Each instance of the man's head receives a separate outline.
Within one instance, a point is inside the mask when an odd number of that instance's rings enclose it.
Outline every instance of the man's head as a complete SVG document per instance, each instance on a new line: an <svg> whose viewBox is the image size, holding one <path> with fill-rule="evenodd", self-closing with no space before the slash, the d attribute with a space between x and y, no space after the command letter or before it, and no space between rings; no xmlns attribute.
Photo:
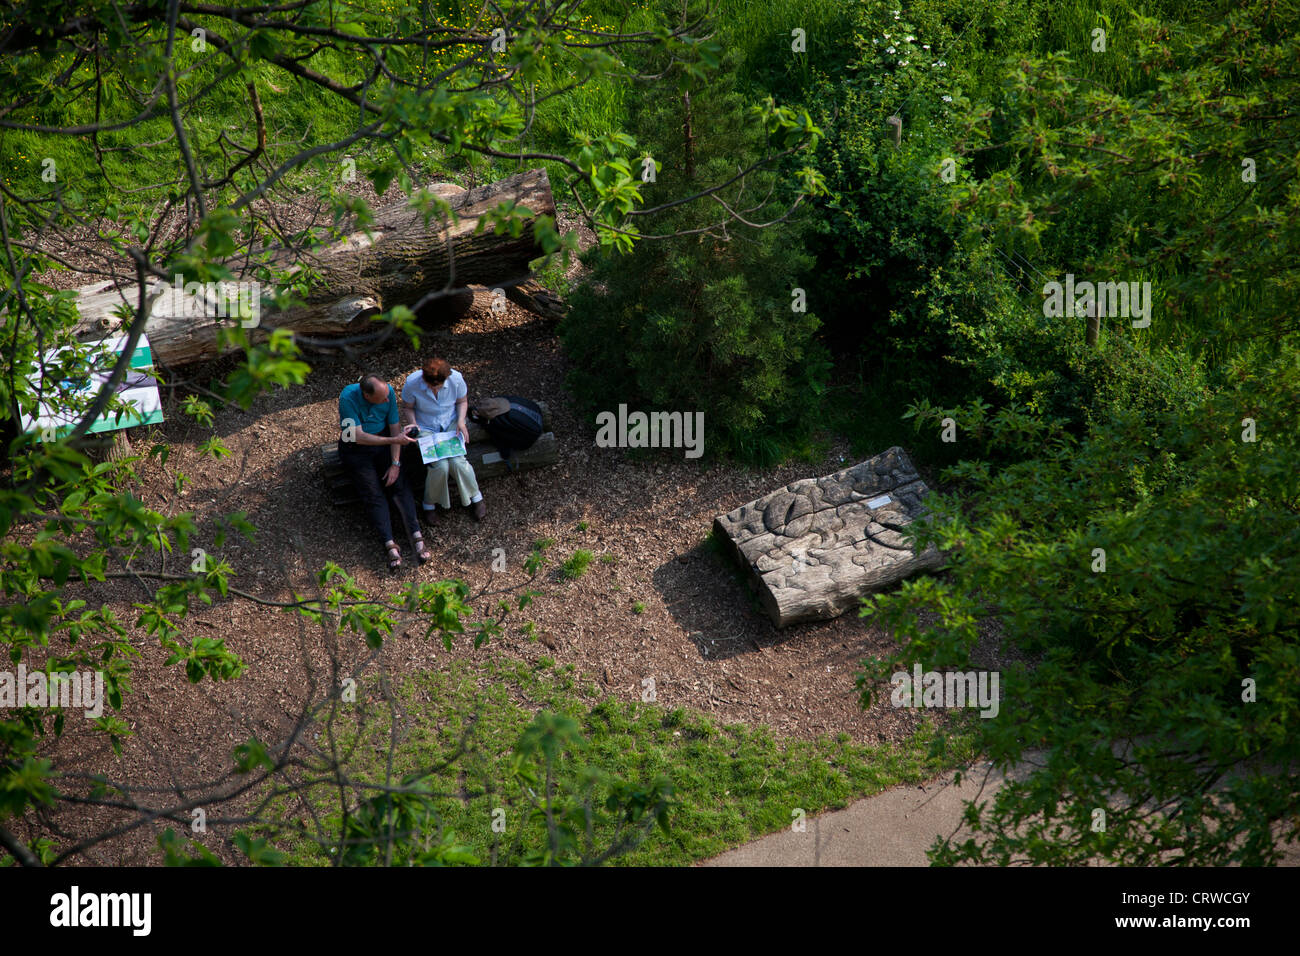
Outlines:
<svg viewBox="0 0 1300 956"><path fill-rule="evenodd" d="M426 359L422 368L422 376L424 381L431 386L440 387L446 380L451 370L449 363L442 357L436 355Z"/></svg>
<svg viewBox="0 0 1300 956"><path fill-rule="evenodd" d="M387 402L389 385L376 374L366 374L360 382L362 393L366 400L374 404L379 404Z"/></svg>

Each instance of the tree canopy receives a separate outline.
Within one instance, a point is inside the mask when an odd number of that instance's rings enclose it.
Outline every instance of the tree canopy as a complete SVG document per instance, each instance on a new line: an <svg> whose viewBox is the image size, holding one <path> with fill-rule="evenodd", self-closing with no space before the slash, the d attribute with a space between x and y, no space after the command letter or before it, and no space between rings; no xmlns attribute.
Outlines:
<svg viewBox="0 0 1300 956"><path fill-rule="evenodd" d="M8 96L0 111L0 131L25 162L0 188L4 331L0 391L9 427L8 468L1 493L0 645L34 671L103 671L109 708L94 724L119 748L130 732L118 711L133 682L132 627L153 636L189 681L232 681L246 666L220 637L195 635L186 617L196 605L239 601L298 616L332 640L355 639L377 649L394 630L416 625L427 638L489 640L536 596L525 582L486 596L457 581L417 583L398 595L371 596L335 563L319 569L316 592L274 600L238 585L238 569L217 555L229 536L257 533L244 512L229 513L202 527L190 512L161 513L132 493L134 458L95 462L85 451L93 421L123 407L116 393L148 320L157 282L257 279L267 309L289 308L311 287L310 253L324 242L369 227L374 212L347 184L363 174L381 196L395 183L430 220L448 217L448 204L420 188L438 170L482 162L542 165L562 175L565 191L605 243L629 250L642 234L641 153L632 137L620 130L563 130L563 104L588 85L703 77L717 62L717 46L702 33L704 6L669 16L650 10L624 29L598 25L573 2L514 0L481 8L451 3L344 3L322 0L216 6L177 1L21 4L0 10L0 72ZM303 751L303 728L336 713L358 671L316 686L285 741L249 741L235 752L230 774L197 792L140 794L124 782L55 771L37 751L41 735L63 733L67 714L59 708L6 710L0 722L0 820L69 801L124 810L127 830L159 817L186 825L195 806L228 806L305 760L319 781L341 773L328 751ZM667 822L668 785L586 778L586 790L571 800L557 789L556 766L576 744L572 723L543 716L520 741L518 772L541 786L537 807L547 840L536 862L595 861L629 846L647 827ZM431 794L423 773L378 783L355 781L361 804L340 787L341 817L321 838L342 862L467 862L450 832L428 844ZM76 296L36 278L68 268L137 287L137 300L123 307L126 344L102 389L60 395L78 422L61 433L21 433L18 422L38 409L40 382L82 381L104 356L75 338ZM249 406L263 391L302 384L311 370L292 334L269 321L270 334L255 342L236 311L221 334L243 354L216 389L186 388L183 410L209 429L216 403ZM816 134L806 113L759 101L752 116L766 145L730 183L796 154ZM527 227L543 254L567 254L573 243L549 216L534 217L505 201L483 224L517 234ZM122 828L70 845L26 844L0 822L0 842L23 863L67 861ZM133 581L143 592L134 621L121 621L95 594L113 578ZM280 221L280 204L315 193L331 213L329 222L299 230ZM684 180L660 205L689 204L728 185ZM420 342L412 309L399 305L372 319ZM239 847L254 862L276 862L264 839L244 833ZM211 862L209 852L184 850L172 836L164 846L169 862ZM592 821L608 817L612 843L592 844ZM202 448L217 460L229 453L214 431ZM160 443L147 453L165 465L169 449ZM454 279L426 299L457 291Z"/></svg>

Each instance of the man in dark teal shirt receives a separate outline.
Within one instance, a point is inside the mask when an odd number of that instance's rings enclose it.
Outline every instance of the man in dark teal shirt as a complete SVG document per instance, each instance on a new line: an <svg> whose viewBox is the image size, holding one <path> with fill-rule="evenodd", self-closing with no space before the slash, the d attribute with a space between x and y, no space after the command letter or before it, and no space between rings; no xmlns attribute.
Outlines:
<svg viewBox="0 0 1300 956"><path fill-rule="evenodd" d="M386 491L392 494L413 541L419 562L424 564L430 557L420 532L412 494L401 473L400 448L415 441L402 431L394 389L376 375L368 374L358 383L346 386L339 395L340 439L339 448L341 461L352 480L373 525L383 540L391 571L401 567L400 550L394 541Z"/></svg>

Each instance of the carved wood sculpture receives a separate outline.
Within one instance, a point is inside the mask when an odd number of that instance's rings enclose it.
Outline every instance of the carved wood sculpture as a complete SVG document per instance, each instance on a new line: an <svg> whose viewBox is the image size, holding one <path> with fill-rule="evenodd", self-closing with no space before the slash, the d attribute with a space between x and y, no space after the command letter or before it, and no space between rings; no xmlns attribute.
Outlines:
<svg viewBox="0 0 1300 956"><path fill-rule="evenodd" d="M869 460L825 477L798 481L716 518L713 526L752 574L762 603L778 628L807 620L830 619L858 605L859 598L920 570L938 568L943 556L934 546L917 555L904 541L901 528L925 514L922 501L927 489L904 450L896 446Z"/></svg>

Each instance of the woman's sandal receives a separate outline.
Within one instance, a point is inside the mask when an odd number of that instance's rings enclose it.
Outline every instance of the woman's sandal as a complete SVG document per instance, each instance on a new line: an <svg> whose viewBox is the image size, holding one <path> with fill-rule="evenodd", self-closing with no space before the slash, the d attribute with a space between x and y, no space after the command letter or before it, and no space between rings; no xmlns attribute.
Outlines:
<svg viewBox="0 0 1300 956"><path fill-rule="evenodd" d="M417 533L412 537L415 544L416 555L420 565L424 564L432 558L431 552L426 548L422 534Z"/></svg>
<svg viewBox="0 0 1300 956"><path fill-rule="evenodd" d="M400 550L396 544L386 547L388 558L388 565L390 572L395 572L401 569L401 559Z"/></svg>

